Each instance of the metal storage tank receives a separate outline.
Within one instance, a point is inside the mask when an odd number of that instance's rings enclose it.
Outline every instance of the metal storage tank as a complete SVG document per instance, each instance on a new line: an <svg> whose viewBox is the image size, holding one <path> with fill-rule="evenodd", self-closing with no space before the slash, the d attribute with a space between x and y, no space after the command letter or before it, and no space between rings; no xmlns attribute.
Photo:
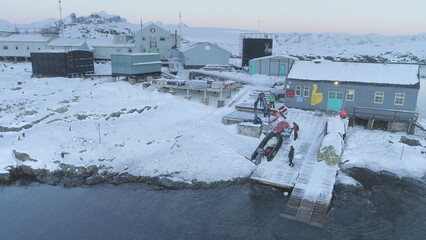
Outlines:
<svg viewBox="0 0 426 240"><path fill-rule="evenodd" d="M79 50L68 51L62 50L40 50L42 51L32 52L31 55L31 61L32 65L33 75L38 76L60 76L67 77L94 72L94 67L93 54L91 51Z"/></svg>
<svg viewBox="0 0 426 240"><path fill-rule="evenodd" d="M112 76L132 76L145 74L152 73L156 73L161 72L161 63L160 54L156 53L130 53L126 54L111 54Z"/></svg>

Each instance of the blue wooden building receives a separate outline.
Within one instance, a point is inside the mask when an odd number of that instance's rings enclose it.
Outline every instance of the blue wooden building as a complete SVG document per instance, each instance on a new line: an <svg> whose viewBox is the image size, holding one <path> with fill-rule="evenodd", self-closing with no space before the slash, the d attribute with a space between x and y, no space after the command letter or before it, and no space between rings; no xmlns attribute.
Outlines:
<svg viewBox="0 0 426 240"><path fill-rule="evenodd" d="M419 65L400 64L357 63L341 62L334 62L322 60L294 62L286 81L285 88L286 95L285 104L290 107L313 110L330 111L336 111L345 110L351 118L356 120L360 119L365 120L369 128L380 126L390 131L398 131L405 130L410 133L414 132L414 124L417 120L417 100L420 87Z"/></svg>

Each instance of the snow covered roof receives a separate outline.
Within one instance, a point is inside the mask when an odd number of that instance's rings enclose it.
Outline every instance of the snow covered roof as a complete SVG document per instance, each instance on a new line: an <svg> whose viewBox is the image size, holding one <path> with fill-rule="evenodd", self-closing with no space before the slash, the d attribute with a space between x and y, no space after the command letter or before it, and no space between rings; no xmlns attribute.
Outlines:
<svg viewBox="0 0 426 240"><path fill-rule="evenodd" d="M195 43L195 44L179 48L181 49L178 49L182 52L186 52L197 47L205 45L210 45L218 48L223 50L224 51L230 52L229 51L221 47L216 44L215 44L208 42L197 42L199 43Z"/></svg>
<svg viewBox="0 0 426 240"><path fill-rule="evenodd" d="M84 45L85 41L84 39L70 38L58 38L54 39L47 45L52 46L68 46L79 47Z"/></svg>
<svg viewBox="0 0 426 240"><path fill-rule="evenodd" d="M92 52L88 50L73 50L57 49L46 49L42 50L34 51L37 53L65 53L77 51L83 51Z"/></svg>
<svg viewBox="0 0 426 240"><path fill-rule="evenodd" d="M250 60L260 60L264 59L277 58L282 58L291 59L297 61L298 61L298 58L293 57L288 55L273 55L269 56L266 56L253 59Z"/></svg>
<svg viewBox="0 0 426 240"><path fill-rule="evenodd" d="M46 42L50 40L50 37L46 37L42 35L38 34L12 34L12 35L5 37L0 37L0 41L4 41L23 42Z"/></svg>
<svg viewBox="0 0 426 240"><path fill-rule="evenodd" d="M335 62L322 60L320 61L295 61L288 75L287 79L309 80L316 81L335 81L346 82L369 83L387 84L406 85L414 85L419 83L419 76L418 78L419 69L419 65L401 64L388 64L366 63Z"/></svg>
<svg viewBox="0 0 426 240"><path fill-rule="evenodd" d="M131 48L136 46L133 44L116 44L114 43L114 39L106 38L100 38L96 39L88 39L87 42L89 46L94 47L127 47Z"/></svg>
<svg viewBox="0 0 426 240"><path fill-rule="evenodd" d="M160 54L158 53L147 53L143 52L145 53L135 52L137 53L115 53L110 55L123 56L141 56L152 55L156 55L160 56Z"/></svg>
<svg viewBox="0 0 426 240"><path fill-rule="evenodd" d="M66 50L62 49L45 49L47 50L42 50L34 51L37 53L63 53L67 52Z"/></svg>

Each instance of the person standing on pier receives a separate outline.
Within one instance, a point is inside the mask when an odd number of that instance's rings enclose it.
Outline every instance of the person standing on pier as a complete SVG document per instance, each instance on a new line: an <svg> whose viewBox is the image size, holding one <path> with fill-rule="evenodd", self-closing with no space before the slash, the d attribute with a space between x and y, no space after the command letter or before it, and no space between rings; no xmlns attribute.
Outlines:
<svg viewBox="0 0 426 240"><path fill-rule="evenodd" d="M293 159L294 157L294 147L292 146L291 145L290 150L288 155L289 159L289 166L294 167Z"/></svg>
<svg viewBox="0 0 426 240"><path fill-rule="evenodd" d="M293 129L294 135L294 139L295 141L298 137L299 125L297 123L293 122Z"/></svg>
<svg viewBox="0 0 426 240"><path fill-rule="evenodd" d="M271 108L275 108L275 99L276 101L274 93L271 93L269 96L269 103Z"/></svg>

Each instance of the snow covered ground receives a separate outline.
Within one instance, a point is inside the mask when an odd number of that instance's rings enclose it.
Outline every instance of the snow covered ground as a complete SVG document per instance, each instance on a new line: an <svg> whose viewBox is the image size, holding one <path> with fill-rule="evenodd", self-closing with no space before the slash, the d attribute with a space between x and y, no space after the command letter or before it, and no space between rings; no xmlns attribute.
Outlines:
<svg viewBox="0 0 426 240"><path fill-rule="evenodd" d="M223 125L221 121L223 116L235 110L233 106L216 109L216 102L212 97L208 106L201 103L202 94L194 93L192 101L185 100L182 94L171 95L166 92L157 91L153 86L145 88L141 84L131 85L127 81L110 82L105 78L86 79L74 78L31 78L31 63L0 63L0 129L9 129L0 133L0 173L4 173L12 166L23 164L13 156L12 151L24 152L37 161L28 161L24 163L34 168L57 169L60 163L72 164L76 166L96 165L107 171L116 172L126 172L138 176L164 176L173 180L189 182L194 179L209 182L250 176L255 166L243 156L249 156L261 140L237 134L237 125ZM422 154L424 147L412 147L399 143L399 138L407 134L365 130L360 127L352 127L349 131L343 159L350 161L344 165L367 167L377 171L382 170L390 171L400 176L423 177L426 171L426 154ZM252 89L263 89L271 84L272 79L267 79L266 84L262 84L262 77L254 75L240 91L232 94L231 98L226 99L226 105L245 100ZM97 73L107 73L110 68L109 64L96 65ZM407 136L418 139L426 146L425 135ZM16 133L10 129L26 126L28 128ZM241 77L241 73L228 73L236 78ZM303 122L301 126L300 134L303 135Z"/></svg>
<svg viewBox="0 0 426 240"><path fill-rule="evenodd" d="M360 126L349 127L348 137L342 160L349 160L348 165L368 168L374 171L379 171L384 170L392 172L401 177L408 176L418 178L426 176L426 146L426 135L417 129L417 135L408 135L402 132L392 133L376 130L371 131L365 130ZM409 146L400 142L402 136L412 139L418 139L423 146Z"/></svg>
<svg viewBox="0 0 426 240"><path fill-rule="evenodd" d="M224 126L221 122L222 116L232 111L232 107L217 109L215 103L207 106L196 100L189 101L180 96L174 96L157 91L152 87L143 89L141 84L131 85L126 81L107 82L106 79L30 78L31 73L24 70L32 68L28 63L16 64L1 65L1 85L0 106L1 110L0 127L19 127L43 119L28 129L18 132L3 132L0 141L0 171L5 173L7 166L19 164L12 154L12 150L26 153L38 162L25 162L35 168L57 169L59 162L78 166L103 165L111 171L126 171L135 175L153 176L168 175L172 178L185 181L195 179L206 181L226 180L249 175L253 169L253 164L246 160L239 152L248 153L256 146L258 139L237 135L235 126ZM64 151L65 157L60 156Z"/></svg>

